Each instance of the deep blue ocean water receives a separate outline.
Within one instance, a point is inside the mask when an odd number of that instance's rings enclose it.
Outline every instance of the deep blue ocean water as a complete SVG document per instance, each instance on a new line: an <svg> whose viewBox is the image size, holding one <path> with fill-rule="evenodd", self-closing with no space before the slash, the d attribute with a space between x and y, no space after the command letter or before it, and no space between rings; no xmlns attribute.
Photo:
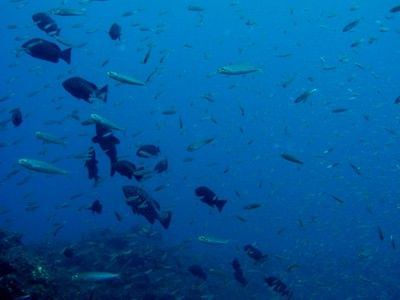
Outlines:
<svg viewBox="0 0 400 300"><path fill-rule="evenodd" d="M228 287L221 286L220 300L225 288L240 289L240 299L271 299L276 296L262 281L263 275L274 275L282 279L293 291L295 299L400 299L399 225L399 105L394 103L399 94L400 15L390 12L396 1L179 1L134 1L120 0L98 1L5 1L0 2L1 80L1 122L10 119L10 109L19 107L25 116L23 124L16 128L6 122L1 130L0 192L1 227L22 233L26 243L39 242L74 241L93 230L107 228L122 232L134 226L148 224L142 216L134 215L124 201L121 187L129 183L143 187L165 208L174 211L171 226L167 231L155 224L154 229L161 231L165 245L175 245L189 240L192 245L189 255L202 258L200 263L207 268L226 260ZM87 153L95 128L80 123L96 112L126 129L114 133L120 140L118 155L151 169L158 159L141 159L134 154L139 145L156 144L169 162L169 171L138 183L119 176L110 177L108 159L96 144L101 182L96 186L88 179L83 160L72 157ZM21 45L30 38L42 38L57 43L55 39L40 31L32 21L32 14L59 7L85 8L85 16L52 16L61 29L61 37L73 45L71 66L62 61L56 64L34 58L21 51ZM74 98L63 89L61 82L71 76L81 76L101 86L109 84L108 103L97 101L91 104ZM16 163L22 157L52 162L70 173L66 176L51 176L27 171ZM194 188L206 185L228 202L222 213L201 203L194 193ZM105 75L110 70L144 79L156 69L158 73L144 86L120 85ZM247 75L227 76L217 72L218 68L232 64L250 64L263 70ZM254 265L241 248L252 243L269 255L269 261L261 266ZM250 283L246 288L240 287L231 276L230 262L235 256L239 259ZM44 145L34 137L37 130L65 138L66 146ZM230 240L227 245L216 247L199 243L197 239L201 234ZM121 41L111 41L107 32L114 21L122 26ZM101 215L93 215L85 208L98 198L105 206ZM213 142L194 152L187 152L188 145L212 137ZM294 103L298 96L311 89L318 89L305 103ZM304 162L301 166L281 158L282 153L288 153ZM350 32L341 32L344 25L359 19L359 24ZM76 109L82 121L64 118ZM188 5L199 5L204 9L201 13L188 10ZM242 209L250 203L259 203L262 207L252 210ZM153 45L149 61L142 64L149 45ZM65 224L55 238L53 234L56 224ZM114 211L121 213L124 221L116 222ZM339 107L347 110L340 113L331 112ZM204 95L212 95L213 102L207 101ZM19 173L6 179L14 169ZM39 206L34 211L26 210L30 206ZM175 110L174 114L165 114L165 110ZM350 165L358 167L358 175ZM70 197L82 193L77 199ZM162 184L164 189L155 191Z"/></svg>

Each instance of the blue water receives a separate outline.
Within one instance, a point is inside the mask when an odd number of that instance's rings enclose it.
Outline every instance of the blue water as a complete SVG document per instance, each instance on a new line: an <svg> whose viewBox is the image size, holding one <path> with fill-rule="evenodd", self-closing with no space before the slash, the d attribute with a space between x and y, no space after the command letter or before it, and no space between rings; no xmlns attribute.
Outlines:
<svg viewBox="0 0 400 300"><path fill-rule="evenodd" d="M1 57L1 96L10 95L1 105L1 120L8 120L11 108L20 107L24 115L24 123L16 129L9 123L1 131L1 142L8 144L1 148L0 177L4 179L12 170L19 170L10 180L1 180L1 227L22 233L26 242L74 241L95 229L108 228L120 233L136 225L148 225L144 218L133 214L125 203L121 188L124 184L139 184L160 202L162 207L174 211L171 227L165 231L156 223L153 228L162 232L167 246L190 241L193 257L202 257L201 262L207 269L226 260L227 286L221 286L221 297L224 289L240 289L240 299L269 299L276 296L262 281L263 275L274 275L282 279L293 291L295 299L400 299L398 250L391 246L391 239L400 245L399 184L400 161L398 156L399 108L393 101L399 96L399 16L389 12L395 1L207 1L133 1L113 0L81 4L77 1L66 1L65 7L86 8L85 16L52 16L62 29L61 36L75 45L85 42L85 46L73 48L71 66L61 62L54 64L33 58L19 51L21 44L31 38L38 37L55 41L33 25L31 14L61 6L61 1L2 1L0 25ZM138 183L119 176L109 177L109 160L96 144L96 149L102 181L97 187L89 180L83 161L70 156L85 154L95 133L93 126L82 126L79 121L63 118L77 109L82 122L92 113L98 113L125 128L124 132L114 132L121 139L118 154L151 169L158 159L140 159L135 154L137 147L144 144L157 144L169 162L169 171ZM109 84L109 103L88 103L74 98L62 88L61 82L71 76L81 76L101 86ZM69 176L50 176L30 172L17 165L17 160L23 157L45 160L69 171ZM208 186L228 202L222 213L203 204L194 196L194 189L201 185ZM115 71L144 80L156 67L160 70L145 87L121 85L106 76L106 71ZM244 63L259 67L263 71L243 76L225 76L215 72L221 66ZM270 255L269 261L261 266L254 265L241 248L250 242ZM239 259L250 283L246 288L239 287L231 275L230 262L235 256ZM44 131L67 139L67 146L44 145L34 137L35 131ZM229 244L218 248L197 242L198 235L208 235L230 240ZM112 41L107 33L113 21L122 25L122 41ZM187 152L188 144L214 137L214 142L194 152ZM93 215L86 209L96 198L102 201L104 208L102 215ZM295 104L294 100L303 92L315 88L316 92L304 103ZM281 159L281 153L288 153L304 161L302 166ZM342 33L343 26L354 20L361 21L351 32ZM203 12L187 11L187 4L198 4L204 8ZM251 212L242 208L249 203L262 203L261 207ZM141 64L150 43L153 51L147 64ZM38 204L36 211L25 211L29 201ZM54 238L54 224L66 224ZM348 163L358 166L363 176L357 176ZM114 211L123 214L123 223L116 222ZM331 113L335 108L347 108L345 113ZM211 93L215 102L206 101L203 96ZM162 111L176 109L175 115L164 115ZM159 185L168 185L163 191L153 191ZM291 78L293 82L284 88L281 83ZM378 227L384 232L384 240L379 240ZM338 203L330 195L338 196L345 203ZM288 273L287 268L294 264L300 266ZM362 41L358 47L349 47L354 41ZM84 194L74 200L69 197L80 193ZM64 120L58 124L47 124L55 120ZM131 10L132 16L121 16ZM28 176L26 184L18 183ZM178 127L180 117L184 128Z"/></svg>

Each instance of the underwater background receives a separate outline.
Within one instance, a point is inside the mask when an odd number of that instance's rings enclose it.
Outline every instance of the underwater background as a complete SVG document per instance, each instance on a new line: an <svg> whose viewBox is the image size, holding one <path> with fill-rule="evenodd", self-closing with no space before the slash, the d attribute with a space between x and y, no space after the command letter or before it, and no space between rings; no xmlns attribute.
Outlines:
<svg viewBox="0 0 400 300"><path fill-rule="evenodd" d="M1 5L0 153L0 224L1 228L0 259L14 271L0 273L0 299L111 299L341 299L400 299L399 218L399 107L400 1L247 1L225 0L212 1L44 0L2 0ZM168 159L167 172L153 173L139 181L118 175L110 176L110 163L101 148L91 140L96 130L86 122L94 112L124 128L112 133L119 138L118 156L151 171L160 159ZM172 223L166 230L157 222L153 225L127 205L121 188L126 185L140 186L159 203L162 210L172 211ZM75 98L63 88L62 81L78 75L101 87L108 85L108 100L89 103ZM72 48L71 63L53 63L33 57L21 46L35 37L57 44L61 49ZM48 175L26 169L17 162L22 158L44 161L67 171L67 175ZM199 200L195 193L198 186L206 186L227 203L221 212ZM31 19L38 12L48 13L61 30L57 37L40 30ZM85 165L85 156L90 146L95 148L100 179L97 184L90 180ZM73 280L75 275L86 272L108 272L119 275L116 280ZM143 86L120 83L106 75L111 71L126 74L144 82ZM144 158L135 155L140 145L156 145L161 149L158 157ZM37 131L46 132L65 141L64 145L44 143L34 136ZM12 125L10 112L16 108L22 110L23 122L18 126ZM250 244L264 253L263 259L254 259L243 248ZM247 282L243 284L235 276L234 258L238 260ZM115 22L121 27L120 41L110 38L110 27ZM220 69L227 66L241 67L245 74L226 74ZM205 280L188 270L193 265L200 266L208 276ZM91 212L91 205L97 199L103 204L101 213ZM274 288L265 279L276 278L285 288ZM37 275L39 260L47 275ZM10 292L10 278L17 282L18 288ZM72 9L73 15L65 15L57 8ZM30 268L17 266L24 256ZM18 235L18 242L9 244L8 237ZM74 251L73 257L65 256L66 247ZM29 280L34 274L44 280ZM140 276L140 284L134 286L136 276ZM125 257L117 264L114 257Z"/></svg>

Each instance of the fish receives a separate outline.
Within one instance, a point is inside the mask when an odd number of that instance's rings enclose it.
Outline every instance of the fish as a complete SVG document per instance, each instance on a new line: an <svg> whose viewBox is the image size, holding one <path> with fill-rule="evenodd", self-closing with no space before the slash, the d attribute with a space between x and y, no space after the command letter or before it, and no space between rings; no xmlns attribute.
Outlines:
<svg viewBox="0 0 400 300"><path fill-rule="evenodd" d="M400 12L400 5L395 5L397 6L392 7L390 10L391 13L396 13Z"/></svg>
<svg viewBox="0 0 400 300"><path fill-rule="evenodd" d="M118 273L100 272L86 272L82 273L77 273L72 276L72 280L75 281L95 282L110 281L118 279L120 279L120 275Z"/></svg>
<svg viewBox="0 0 400 300"><path fill-rule="evenodd" d="M102 149L109 158L111 167L110 169L112 169L113 164L117 162L117 153L116 144L120 144L120 140L116 137L115 137L110 129L101 124L97 123L96 126L96 135L92 138L92 142L96 144L99 144L101 149Z"/></svg>
<svg viewBox="0 0 400 300"><path fill-rule="evenodd" d="M197 265L192 265L188 267L188 270L192 275L197 277L205 281L207 280L207 275L201 266Z"/></svg>
<svg viewBox="0 0 400 300"><path fill-rule="evenodd" d="M217 69L217 71L219 74L228 75L243 75L262 71L263 70L254 66L248 65L226 65L228 66L224 66Z"/></svg>
<svg viewBox="0 0 400 300"><path fill-rule="evenodd" d="M152 157L157 156L160 154L160 148L157 146L149 144L145 145L143 145L139 147L136 153L137 156L140 157L144 158L148 158Z"/></svg>
<svg viewBox="0 0 400 300"><path fill-rule="evenodd" d="M231 240L217 238L215 237L207 236L203 235L199 235L201 236L198 236L198 241L199 241L206 244L217 245L224 245L229 243L230 241Z"/></svg>
<svg viewBox="0 0 400 300"><path fill-rule="evenodd" d="M121 26L119 24L115 23L113 23L110 28L108 33L109 33L110 38L113 40L121 40L122 30Z"/></svg>
<svg viewBox="0 0 400 300"><path fill-rule="evenodd" d="M192 152L198 150L204 146L210 144L214 141L214 138L207 138L193 143L188 146L187 146L186 150L189 152Z"/></svg>
<svg viewBox="0 0 400 300"><path fill-rule="evenodd" d="M234 276L235 280L239 282L240 284L244 286L248 285L248 281L244 276L244 274L238 259L236 259L236 258L232 260L231 264L234 271Z"/></svg>
<svg viewBox="0 0 400 300"><path fill-rule="evenodd" d="M22 45L22 49L29 55L36 58L50 62L54 63L58 63L60 59L64 61L68 64L72 63L71 62L71 58L72 48L70 48L63 50L56 44L43 39L38 38L34 38L29 40Z"/></svg>
<svg viewBox="0 0 400 300"><path fill-rule="evenodd" d="M39 12L32 15L32 19L35 24L36 24L38 28L51 36L57 36L59 35L61 30L56 23L48 14L43 12Z"/></svg>
<svg viewBox="0 0 400 300"><path fill-rule="evenodd" d="M49 11L50 14L61 16L82 16L86 14L86 9L82 9L66 8L54 8Z"/></svg>
<svg viewBox="0 0 400 300"><path fill-rule="evenodd" d="M200 197L200 201L206 204L211 207L216 207L220 213L222 211L227 202L227 200L223 200L219 199L213 191L207 187L203 186L202 186L195 188L195 195L199 197Z"/></svg>
<svg viewBox="0 0 400 300"><path fill-rule="evenodd" d="M287 297L285 298L290 299L293 297L293 293L288 287L288 286L279 279L275 277L271 276L269 277L265 277L264 280L267 285L272 288L272 289L283 297Z"/></svg>
<svg viewBox="0 0 400 300"><path fill-rule="evenodd" d="M61 145L65 146L67 144L63 139L59 138L47 133L39 131L38 131L36 132L35 133L35 137L40 140L45 144L54 144Z"/></svg>
<svg viewBox="0 0 400 300"><path fill-rule="evenodd" d="M95 182L96 184L100 179L100 178L98 174L98 161L96 160L96 156L95 149L92 147L90 147L88 151L87 158L84 165L87 168L89 181L93 179Z"/></svg>
<svg viewBox="0 0 400 300"><path fill-rule="evenodd" d="M358 176L362 176L363 175L361 171L361 168L357 166L352 163L349 163L349 165L356 175L357 174Z"/></svg>
<svg viewBox="0 0 400 300"><path fill-rule="evenodd" d="M347 24L342 28L342 32L348 32L355 28L358 24L359 24L360 20L357 20L350 22Z"/></svg>
<svg viewBox="0 0 400 300"><path fill-rule="evenodd" d="M249 204L244 206L243 209L248 210L253 210L261 207L263 205L260 203L251 203Z"/></svg>
<svg viewBox="0 0 400 300"><path fill-rule="evenodd" d="M288 161L293 163L302 165L304 164L303 161L300 160L294 156L290 154L286 153L282 153L281 156L284 159Z"/></svg>
<svg viewBox="0 0 400 300"><path fill-rule="evenodd" d="M311 95L312 95L318 90L315 88L308 90L299 95L294 101L294 103L305 103Z"/></svg>
<svg viewBox="0 0 400 300"><path fill-rule="evenodd" d="M391 246L393 250L396 250L396 244L394 239L392 235L390 236Z"/></svg>
<svg viewBox="0 0 400 300"><path fill-rule="evenodd" d="M243 248L246 254L255 261L258 262L259 262L263 261L268 258L268 254L264 254L258 249L252 245L251 244L247 244Z"/></svg>
<svg viewBox="0 0 400 300"><path fill-rule="evenodd" d="M108 90L108 85L106 85L100 89L94 84L81 77L72 77L62 82L62 85L66 91L76 98L83 100L89 103L93 103L93 98L101 99L103 102L107 102Z"/></svg>
<svg viewBox="0 0 400 300"><path fill-rule="evenodd" d="M382 228L378 226L377 228L378 232L379 239L382 241L384 240L384 234L382 229L380 229Z"/></svg>
<svg viewBox="0 0 400 300"><path fill-rule="evenodd" d="M27 169L33 171L41 173L59 175L66 175L69 173L68 172L64 170L54 166L48 163L43 161L25 158L22 158L18 160L18 164Z"/></svg>
<svg viewBox="0 0 400 300"><path fill-rule="evenodd" d="M62 250L61 254L65 256L67 258L73 258L75 256L75 252L73 248L71 247L66 247Z"/></svg>
<svg viewBox="0 0 400 300"><path fill-rule="evenodd" d="M155 200L143 189L139 187L125 185L122 189L124 194L127 205L131 207L134 214L138 214L144 216L150 224L154 224L157 219L165 230L169 228L172 217L172 211L160 211L160 204Z"/></svg>
<svg viewBox="0 0 400 300"><path fill-rule="evenodd" d="M122 83L133 85L142 86L146 85L145 84L145 82L141 81L130 76L129 76L112 71L110 71L106 73L108 77Z"/></svg>
<svg viewBox="0 0 400 300"><path fill-rule="evenodd" d="M93 214L101 214L103 209L103 206L99 200L95 200L88 209L92 211Z"/></svg>
<svg viewBox="0 0 400 300"><path fill-rule="evenodd" d="M147 63L149 60L152 52L152 48L154 47L150 46L149 46L147 51L142 62L143 64L147 64Z"/></svg>
<svg viewBox="0 0 400 300"><path fill-rule="evenodd" d="M19 127L22 123L23 122L23 118L21 110L19 108L15 108L10 111L11 116L11 120L12 124L16 127Z"/></svg>
<svg viewBox="0 0 400 300"><path fill-rule="evenodd" d="M111 176L114 176L115 172L130 179L132 179L134 176L137 181L139 181L144 177L141 175L136 175L141 171L145 169L143 168L137 168L134 164L127 160L119 160L112 165L111 172Z"/></svg>
<svg viewBox="0 0 400 300"><path fill-rule="evenodd" d="M159 161L154 167L154 171L158 173L162 173L167 171L168 169L168 161L167 159L163 159Z"/></svg>
<svg viewBox="0 0 400 300"><path fill-rule="evenodd" d="M348 111L348 109L346 108L335 108L337 109L332 109L331 112L334 113L342 113Z"/></svg>
<svg viewBox="0 0 400 300"><path fill-rule="evenodd" d="M187 8L188 11L197 12L203 12L204 10L204 8L198 5L190 4L192 5L188 5Z"/></svg>
<svg viewBox="0 0 400 300"><path fill-rule="evenodd" d="M399 96L395 99L394 103L396 104L400 104L400 96Z"/></svg>
<svg viewBox="0 0 400 300"><path fill-rule="evenodd" d="M341 204L345 203L344 202L342 199L334 195L331 195L332 199L333 199L337 202Z"/></svg>
<svg viewBox="0 0 400 300"><path fill-rule="evenodd" d="M94 113L90 115L90 120L86 122L102 125L100 126L102 126L107 129L121 131L125 129L119 126L115 123L97 114L94 114Z"/></svg>

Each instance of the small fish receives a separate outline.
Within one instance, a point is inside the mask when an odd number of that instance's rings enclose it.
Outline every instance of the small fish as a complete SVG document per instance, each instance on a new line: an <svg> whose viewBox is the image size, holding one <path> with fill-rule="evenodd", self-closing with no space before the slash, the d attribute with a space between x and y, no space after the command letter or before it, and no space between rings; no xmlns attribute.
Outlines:
<svg viewBox="0 0 400 300"><path fill-rule="evenodd" d="M158 173L162 173L167 171L168 169L168 161L167 159L163 159L157 163L154 167L154 171Z"/></svg>
<svg viewBox="0 0 400 300"><path fill-rule="evenodd" d="M392 235L391 234L390 238L392 249L396 250L396 244L394 239Z"/></svg>
<svg viewBox="0 0 400 300"><path fill-rule="evenodd" d="M201 235L199 237L198 235L198 240L203 243L207 244L216 245L224 245L229 243L229 240L217 238L215 237L213 237Z"/></svg>
<svg viewBox="0 0 400 300"><path fill-rule="evenodd" d="M356 175L357 174L358 176L362 176L361 168L351 163L349 163L349 165Z"/></svg>
<svg viewBox="0 0 400 300"><path fill-rule="evenodd" d="M254 66L248 65L228 65L226 66L225 66L218 68L217 72L220 74L227 75L243 75L262 71L261 69Z"/></svg>
<svg viewBox="0 0 400 300"><path fill-rule="evenodd" d="M85 123L85 125L91 123L90 122L94 122L92 123L95 124L101 125L101 126L110 130L116 130L121 131L125 129L119 126L115 123L97 114L94 114L94 113L90 115L90 120L88 121L89 123Z"/></svg>
<svg viewBox="0 0 400 300"><path fill-rule="evenodd" d="M188 11L197 12L203 12L204 10L204 8L198 5L197 5L191 4L193 5L188 5L187 8Z"/></svg>
<svg viewBox="0 0 400 300"><path fill-rule="evenodd" d="M284 159L290 162L302 165L304 164L303 161L300 160L292 155L291 155L287 153L283 153L282 152L281 157Z"/></svg>
<svg viewBox="0 0 400 300"><path fill-rule="evenodd" d="M400 12L400 5L395 5L397 6L392 7L390 10L391 13L396 13Z"/></svg>
<svg viewBox="0 0 400 300"><path fill-rule="evenodd" d="M331 112L334 113L342 113L348 111L348 109L346 108L335 108L337 109L332 109Z"/></svg>
<svg viewBox="0 0 400 300"><path fill-rule="evenodd" d="M383 241L384 239L384 234L382 229L378 226L377 231L378 229L378 235L380 240Z"/></svg>
<svg viewBox="0 0 400 300"><path fill-rule="evenodd" d="M116 273L102 272L86 272L84 273L79 273L75 274L72 276L72 280L77 281L93 282L97 282L115 280L120 278L120 275Z"/></svg>
<svg viewBox="0 0 400 300"><path fill-rule="evenodd" d="M343 27L342 32L348 32L355 28L358 24L359 24L360 20L357 20L353 21L349 23Z"/></svg>
<svg viewBox="0 0 400 300"><path fill-rule="evenodd" d="M257 262L266 261L264 260L268 258L268 254L264 254L258 249L252 245L251 244L247 244L243 248L246 254L255 261Z"/></svg>
<svg viewBox="0 0 400 300"><path fill-rule="evenodd" d="M149 46L142 63L145 64L147 64L148 60L149 61L152 51L152 46Z"/></svg>
<svg viewBox="0 0 400 300"><path fill-rule="evenodd" d="M95 200L88 209L92 211L93 214L101 214L103 209L103 206L99 200Z"/></svg>
<svg viewBox="0 0 400 300"><path fill-rule="evenodd" d="M63 8L62 8L56 8L49 11L50 14L61 16L82 16L86 14L86 10L84 9Z"/></svg>
<svg viewBox="0 0 400 300"><path fill-rule="evenodd" d="M243 209L248 210L252 210L260 208L263 205L260 203L250 203L252 204L245 205L243 208Z"/></svg>
<svg viewBox="0 0 400 300"><path fill-rule="evenodd" d="M318 90L315 88L313 89L311 89L304 92L297 97L294 101L294 103L305 103L311 95L312 95Z"/></svg>
<svg viewBox="0 0 400 300"><path fill-rule="evenodd" d="M108 73L107 71L107 76L113 79L122 83L133 85L144 86L145 84L145 82L138 80L132 77L115 72L111 71L109 71Z"/></svg>
<svg viewBox="0 0 400 300"><path fill-rule="evenodd" d="M201 140L197 142L195 142L189 145L186 150L189 152L192 152L197 150L203 147L204 146L209 144L213 142L214 140L214 138L206 138L208 139Z"/></svg>
<svg viewBox="0 0 400 300"><path fill-rule="evenodd" d="M139 147L136 153L137 156L144 158L148 158L152 157L157 156L160 154L160 150L158 146L152 145L148 144L150 145L143 145Z"/></svg>
<svg viewBox="0 0 400 300"><path fill-rule="evenodd" d="M25 168L36 172L49 174L60 175L66 175L69 173L66 171L58 168L46 162L32 159L23 158L18 160L18 164Z"/></svg>
<svg viewBox="0 0 400 300"><path fill-rule="evenodd" d="M341 204L345 203L344 202L343 200L338 197L334 195L331 195L332 199L333 199L337 202Z"/></svg>

